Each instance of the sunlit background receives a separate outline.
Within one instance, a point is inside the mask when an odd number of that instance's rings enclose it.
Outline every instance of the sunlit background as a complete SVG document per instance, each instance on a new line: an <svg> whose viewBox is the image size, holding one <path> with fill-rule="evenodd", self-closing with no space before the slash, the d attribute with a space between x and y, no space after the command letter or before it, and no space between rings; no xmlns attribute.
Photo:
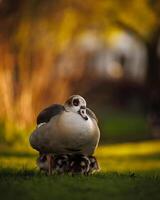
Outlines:
<svg viewBox="0 0 160 200"><path fill-rule="evenodd" d="M101 165L102 171L160 171L160 135L160 0L137 0L131 1L123 0L75 0L0 0L0 163L2 168L29 168L34 169L37 153L29 147L28 137L36 125L36 116L43 108L54 103L63 103L71 94L81 94L87 101L89 106L97 115L101 132L100 146L96 153Z"/></svg>

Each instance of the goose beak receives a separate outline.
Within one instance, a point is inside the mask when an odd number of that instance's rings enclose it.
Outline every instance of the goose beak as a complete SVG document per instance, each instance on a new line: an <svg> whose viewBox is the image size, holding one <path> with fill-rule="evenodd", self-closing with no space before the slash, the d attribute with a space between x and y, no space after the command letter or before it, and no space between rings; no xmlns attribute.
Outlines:
<svg viewBox="0 0 160 200"><path fill-rule="evenodd" d="M79 113L82 117L83 119L88 120L88 117L86 111L86 107L85 106L81 106L79 112Z"/></svg>

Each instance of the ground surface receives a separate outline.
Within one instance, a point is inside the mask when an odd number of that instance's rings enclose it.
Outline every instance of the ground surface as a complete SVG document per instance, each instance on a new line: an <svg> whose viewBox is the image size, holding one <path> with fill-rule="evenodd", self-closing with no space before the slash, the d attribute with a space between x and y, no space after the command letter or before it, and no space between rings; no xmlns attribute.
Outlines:
<svg viewBox="0 0 160 200"><path fill-rule="evenodd" d="M58 199L112 199L146 199L160 199L160 141L148 141L146 142L120 144L103 146L99 147L96 153L101 166L101 172L98 173L89 177L77 176L72 177L67 175L63 176L53 176L49 177L40 174L36 168L35 161L37 154L31 150L27 150L11 149L1 148L0 155L0 191L1 199L35 199L39 200Z"/></svg>

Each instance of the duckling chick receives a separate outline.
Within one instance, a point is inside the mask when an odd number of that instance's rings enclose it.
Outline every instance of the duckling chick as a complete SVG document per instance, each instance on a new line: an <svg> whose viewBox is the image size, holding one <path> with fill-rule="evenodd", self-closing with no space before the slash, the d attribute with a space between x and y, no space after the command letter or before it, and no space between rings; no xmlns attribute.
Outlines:
<svg viewBox="0 0 160 200"><path fill-rule="evenodd" d="M52 174L57 174L55 173L62 174L66 172L68 172L69 168L69 156L67 155L50 155L51 157L51 162ZM47 154L42 154L40 153L38 158L37 161L37 165L41 172L45 172L45 174L49 174L49 164L47 158Z"/></svg>
<svg viewBox="0 0 160 200"><path fill-rule="evenodd" d="M36 163L41 172L45 172L43 173L48 174L49 168L49 164L47 158L47 154L45 154L39 153L39 157L37 159ZM55 156L51 155L51 165L53 166L54 157Z"/></svg>
<svg viewBox="0 0 160 200"><path fill-rule="evenodd" d="M85 175L93 174L94 172L99 171L100 168L96 158L93 156L86 156L81 154L69 155L65 154L67 155L60 154L62 155L51 155L51 162L52 174L60 174L69 173L72 175L78 174ZM44 172L45 174L49 174L49 164L47 158L47 154L42 154L40 153L38 158L37 161L37 165L41 172Z"/></svg>
<svg viewBox="0 0 160 200"><path fill-rule="evenodd" d="M72 175L78 174L83 175L87 175L89 170L90 162L90 161L87 156L79 154L80 155L75 154L77 155L72 155L70 156L69 167L69 171L71 174Z"/></svg>
<svg viewBox="0 0 160 200"><path fill-rule="evenodd" d="M54 158L53 170L55 173L62 174L67 173L69 170L69 155L55 155Z"/></svg>
<svg viewBox="0 0 160 200"><path fill-rule="evenodd" d="M96 172L100 170L100 168L99 164L95 156L90 156L88 157L90 161L90 164L88 174L94 174L92 173Z"/></svg>

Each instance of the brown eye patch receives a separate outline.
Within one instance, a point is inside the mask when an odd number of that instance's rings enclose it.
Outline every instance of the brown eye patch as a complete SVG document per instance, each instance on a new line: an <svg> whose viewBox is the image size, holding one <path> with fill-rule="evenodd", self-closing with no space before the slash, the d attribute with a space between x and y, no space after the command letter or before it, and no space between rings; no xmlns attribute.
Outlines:
<svg viewBox="0 0 160 200"><path fill-rule="evenodd" d="M78 106L80 102L79 103L79 99L74 99L73 101L73 105L76 106Z"/></svg>
<svg viewBox="0 0 160 200"><path fill-rule="evenodd" d="M70 99L66 102L70 107L72 105L72 101Z"/></svg>

